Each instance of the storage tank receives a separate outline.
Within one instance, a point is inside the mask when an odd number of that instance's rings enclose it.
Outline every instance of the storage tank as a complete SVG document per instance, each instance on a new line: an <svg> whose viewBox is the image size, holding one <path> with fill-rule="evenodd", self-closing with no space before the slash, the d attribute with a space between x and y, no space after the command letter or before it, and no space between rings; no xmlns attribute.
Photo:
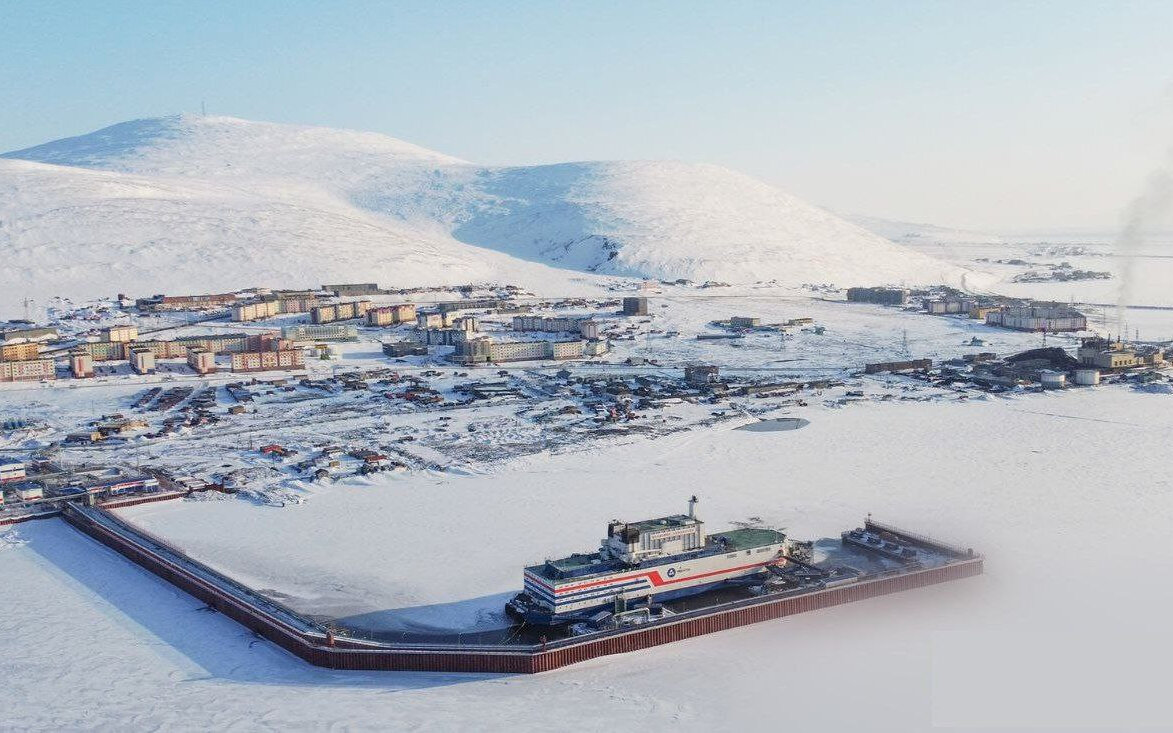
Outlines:
<svg viewBox="0 0 1173 733"><path fill-rule="evenodd" d="M1100 373L1098 369L1077 369L1074 373L1074 380L1075 384L1083 386L1092 386L1100 384Z"/></svg>
<svg viewBox="0 0 1173 733"><path fill-rule="evenodd" d="M1051 371L1043 371L1040 375L1042 385L1044 389L1054 389L1066 387L1066 376L1064 373Z"/></svg>

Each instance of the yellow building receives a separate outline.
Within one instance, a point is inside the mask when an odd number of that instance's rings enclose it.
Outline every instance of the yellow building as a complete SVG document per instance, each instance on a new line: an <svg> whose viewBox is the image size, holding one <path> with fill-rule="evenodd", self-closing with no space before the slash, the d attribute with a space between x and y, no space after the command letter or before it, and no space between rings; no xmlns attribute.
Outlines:
<svg viewBox="0 0 1173 733"><path fill-rule="evenodd" d="M104 341L109 342L125 343L135 341L138 336L138 331L137 326L131 325L122 325L118 326L112 326L103 330L102 336Z"/></svg>
<svg viewBox="0 0 1173 733"><path fill-rule="evenodd" d="M24 343L4 344L0 346L0 361L27 361L37 359L40 354L41 344L32 342L26 342Z"/></svg>

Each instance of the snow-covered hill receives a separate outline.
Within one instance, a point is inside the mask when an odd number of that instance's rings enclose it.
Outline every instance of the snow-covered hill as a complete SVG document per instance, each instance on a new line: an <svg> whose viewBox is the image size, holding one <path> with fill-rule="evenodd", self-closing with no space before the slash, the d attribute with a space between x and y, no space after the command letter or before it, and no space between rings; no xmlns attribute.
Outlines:
<svg viewBox="0 0 1173 733"><path fill-rule="evenodd" d="M869 231L897 243L913 245L970 244L996 245L1005 243L1006 239L1000 235L984 232L946 227L930 224L904 222L860 215L846 214L844 218Z"/></svg>
<svg viewBox="0 0 1173 733"><path fill-rule="evenodd" d="M216 118L184 116L134 121L0 156L0 221L0 251L9 265L0 275L0 288L18 295L46 290L84 294L120 289L134 292L237 287L257 283L291 286L354 278L397 285L500 280L556 287L581 273L702 281L855 284L889 282L962 284L964 270L891 242L752 178L715 166L668 162L604 162L504 168L486 168L377 134Z"/></svg>

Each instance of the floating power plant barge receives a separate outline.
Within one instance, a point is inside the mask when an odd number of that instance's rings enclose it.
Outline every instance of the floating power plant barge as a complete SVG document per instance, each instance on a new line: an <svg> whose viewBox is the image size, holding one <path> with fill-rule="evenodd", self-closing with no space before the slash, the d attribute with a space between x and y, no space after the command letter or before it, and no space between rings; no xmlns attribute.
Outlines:
<svg viewBox="0 0 1173 733"><path fill-rule="evenodd" d="M528 624L546 626L600 619L599 613L611 607L615 613L624 613L632 603L670 600L696 595L723 585L762 583L769 568L786 563L786 535L771 529L742 528L707 537L703 522L695 516L696 496L690 498L688 513L630 523L612 520L599 550L589 554L577 554L524 569L524 591L507 603L506 610L513 617Z"/></svg>
<svg viewBox="0 0 1173 733"><path fill-rule="evenodd" d="M312 664L335 669L505 673L539 673L601 656L638 650L732 628L982 574L981 555L871 520L833 539L797 543L773 528L738 528L709 535L695 513L695 496L686 514L632 523L612 521L600 549L524 569L524 590L506 605L514 624L494 635L460 632L446 637L398 634L392 639L373 638L363 630L309 617L213 569L99 505L67 504L62 513L70 524L263 637Z"/></svg>

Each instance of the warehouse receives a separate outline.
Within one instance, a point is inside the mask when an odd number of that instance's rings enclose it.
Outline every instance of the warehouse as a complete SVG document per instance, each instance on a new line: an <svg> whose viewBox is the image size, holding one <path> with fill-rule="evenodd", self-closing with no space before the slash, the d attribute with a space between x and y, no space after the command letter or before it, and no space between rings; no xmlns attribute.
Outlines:
<svg viewBox="0 0 1173 733"><path fill-rule="evenodd" d="M932 368L932 363L931 359L917 359L904 361L869 363L865 365L865 374L875 374L885 372L893 372L926 370Z"/></svg>
<svg viewBox="0 0 1173 733"><path fill-rule="evenodd" d="M716 383L719 379L719 370L718 366L699 365L695 366L685 366L684 375L686 383L692 386L705 386Z"/></svg>
<svg viewBox="0 0 1173 733"><path fill-rule="evenodd" d="M322 290L330 292L339 297L349 297L371 295L378 295L382 292L376 283L345 283L343 284L328 284L322 286Z"/></svg>
<svg viewBox="0 0 1173 733"><path fill-rule="evenodd" d="M902 306L907 304L909 300L909 291L904 289L877 287L852 287L847 290L847 302L854 302Z"/></svg>
<svg viewBox="0 0 1173 733"><path fill-rule="evenodd" d="M732 328L756 328L761 326L762 320L758 317L734 316L730 318L729 323Z"/></svg>
<svg viewBox="0 0 1173 733"><path fill-rule="evenodd" d="M931 315L968 314L975 304L971 300L955 298L945 298L936 300L928 300L923 303L924 310Z"/></svg>

